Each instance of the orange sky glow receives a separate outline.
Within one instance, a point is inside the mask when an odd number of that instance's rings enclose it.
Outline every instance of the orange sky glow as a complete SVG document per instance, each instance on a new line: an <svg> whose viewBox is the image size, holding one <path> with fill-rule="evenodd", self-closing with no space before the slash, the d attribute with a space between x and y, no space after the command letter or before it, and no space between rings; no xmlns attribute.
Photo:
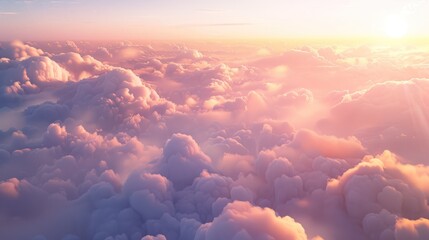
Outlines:
<svg viewBox="0 0 429 240"><path fill-rule="evenodd" d="M420 0L342 1L337 0L321 1L312 0L302 1L282 1L278 0L260 1L247 1L241 0L232 2L224 0L209 2L186 0L178 3L171 0L151 1L128 0L119 2L110 0L101 2L96 0L82 1L78 0L60 1L37 0L31 1L7 1L0 1L0 28L3 40L13 39L36 40L84 40L155 39L266 38L348 38L352 37L369 38L394 38L405 37L416 38L429 37L426 28L429 24L426 13L429 9L428 1Z"/></svg>

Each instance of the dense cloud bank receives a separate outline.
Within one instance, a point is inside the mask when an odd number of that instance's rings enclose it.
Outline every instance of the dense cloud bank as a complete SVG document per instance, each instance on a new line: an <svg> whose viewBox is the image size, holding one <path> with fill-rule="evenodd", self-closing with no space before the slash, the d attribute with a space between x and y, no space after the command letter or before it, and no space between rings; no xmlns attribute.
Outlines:
<svg viewBox="0 0 429 240"><path fill-rule="evenodd" d="M418 48L363 46L283 49L279 51L255 44L244 48L219 44L199 49L176 45L151 45L127 42L117 43L58 42L42 43L15 42L0 44L0 239L67 240L89 239L102 240L197 240L232 239L236 240L301 239L429 239L429 167L427 163L429 136L429 88L428 53Z"/></svg>

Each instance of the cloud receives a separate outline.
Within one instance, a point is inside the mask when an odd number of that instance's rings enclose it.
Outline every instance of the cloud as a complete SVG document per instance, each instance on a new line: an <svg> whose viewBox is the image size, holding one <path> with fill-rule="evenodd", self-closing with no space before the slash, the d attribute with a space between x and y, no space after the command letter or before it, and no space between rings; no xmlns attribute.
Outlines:
<svg viewBox="0 0 429 240"><path fill-rule="evenodd" d="M409 159L413 159L417 162L425 161L420 157L425 150L421 146L428 142L429 126L427 125L428 113L428 107L427 103L428 95L426 90L429 85L428 79L413 79L406 81L393 81L376 84L367 89L344 95L342 101L331 109L330 116L326 119L319 121L320 128L328 132L335 134L343 134L356 135L363 139L363 143L374 150L391 149L405 156ZM414 144L403 147L411 141Z"/></svg>
<svg viewBox="0 0 429 240"><path fill-rule="evenodd" d="M165 236L163 235L161 235L153 236L148 235L144 237L143 236L142 240L166 240Z"/></svg>
<svg viewBox="0 0 429 240"><path fill-rule="evenodd" d="M309 130L301 130L295 134L293 141L289 144L293 147L298 148L306 152L310 155L319 155L327 157L340 158L357 158L365 156L365 149L357 138L351 137L344 139L333 136L320 135L316 133Z"/></svg>
<svg viewBox="0 0 429 240"><path fill-rule="evenodd" d="M43 51L30 46L20 41L14 41L12 42L6 42L1 44L0 47L0 58L8 58L14 60L19 60L27 58L31 56L39 56L43 54ZM1 13L0 13L0 15L6 15ZM7 13L8 16L11 13Z"/></svg>
<svg viewBox="0 0 429 240"><path fill-rule="evenodd" d="M229 27L246 26L253 25L252 23L242 22L230 22L228 23L216 23L198 24L191 24L179 25L179 27Z"/></svg>
<svg viewBox="0 0 429 240"><path fill-rule="evenodd" d="M263 58L255 62L256 65L264 67L276 67L282 64L288 67L293 68L314 68L331 66L332 64L321 56L316 52L312 49L308 48L301 49L297 49L289 50L278 56L272 56Z"/></svg>
<svg viewBox="0 0 429 240"><path fill-rule="evenodd" d="M218 239L293 239L307 239L305 232L301 225L289 217L277 217L272 209L270 209L255 207L248 203L236 201L226 206L220 216L215 218L213 222L201 226L198 231L195 239L203 240Z"/></svg>
<svg viewBox="0 0 429 240"><path fill-rule="evenodd" d="M196 177L204 170L211 170L211 159L204 154L200 149L197 143L189 136L181 134L175 134L169 139L164 147L163 156L158 162L156 167L160 173L172 181L176 189L182 189L191 184Z"/></svg>
<svg viewBox="0 0 429 240"><path fill-rule="evenodd" d="M110 67L98 61L91 56L87 55L86 56L82 56L77 53L69 52L71 53L64 53L54 56L52 59L61 65L69 72L72 74L74 79L79 80L91 77L95 75L99 75L108 71Z"/></svg>
<svg viewBox="0 0 429 240"><path fill-rule="evenodd" d="M123 69L114 69L99 76L78 82L59 92L60 98L58 102L62 104L70 107L72 116L86 116L94 125L108 131L112 130L133 129L148 127L151 121L156 119L160 115L166 114L170 112L174 112L174 104L159 97L156 91L143 83L133 72Z"/></svg>
<svg viewBox="0 0 429 240"><path fill-rule="evenodd" d="M283 94L278 97L279 104L280 103L286 105L299 105L303 104L312 103L313 101L313 95L311 91L307 89L296 89Z"/></svg>
<svg viewBox="0 0 429 240"><path fill-rule="evenodd" d="M10 15L17 15L18 13L19 12L15 12L9 11L11 12L2 11L1 13L0 11L0 15L7 15L5 16Z"/></svg>
<svg viewBox="0 0 429 240"><path fill-rule="evenodd" d="M93 55L94 55L95 58L98 59L104 60L111 59L113 56L109 51L107 48L103 47L98 47L100 48L97 48Z"/></svg>
<svg viewBox="0 0 429 240"><path fill-rule="evenodd" d="M424 239L428 237L429 237L429 224L428 219L425 219L421 218L417 220L399 219L397 222L395 226L395 238L399 240L402 239Z"/></svg>
<svg viewBox="0 0 429 240"><path fill-rule="evenodd" d="M25 117L27 122L32 123L42 122L51 123L56 121L59 120L63 121L64 120L68 117L69 110L66 106L57 104L50 102L41 103L43 104L28 107L24 112Z"/></svg>
<svg viewBox="0 0 429 240"><path fill-rule="evenodd" d="M0 135L0 236L9 239L171 239L175 240L206 239L425 239L427 234L429 183L429 172L425 159L427 104L427 51L415 48L393 48L336 46L302 47L291 49L259 43L238 44L225 43L177 45L160 43L112 42L95 43L79 42L2 43L0 63L0 116L2 120ZM259 49L269 49L258 56Z"/></svg>

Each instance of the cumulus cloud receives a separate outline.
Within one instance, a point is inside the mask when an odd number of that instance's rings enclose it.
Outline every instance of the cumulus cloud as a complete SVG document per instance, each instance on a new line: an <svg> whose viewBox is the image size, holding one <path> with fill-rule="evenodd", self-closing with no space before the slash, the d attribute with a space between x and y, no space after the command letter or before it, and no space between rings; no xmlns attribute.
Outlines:
<svg viewBox="0 0 429 240"><path fill-rule="evenodd" d="M257 44L234 45L234 54L226 43L178 45L156 43L152 45L130 42L55 42L33 43L11 42L0 45L0 235L6 239L48 239L145 240L235 239L428 239L429 168L426 163L428 137L428 78L426 50L414 48L363 46L359 47L337 46L302 47L278 50Z"/></svg>
<svg viewBox="0 0 429 240"><path fill-rule="evenodd" d="M163 151L163 157L158 161L157 166L158 171L172 181L176 188L181 189L191 184L196 177L204 170L211 170L211 159L202 152L196 142L189 136L181 134L174 134L167 142Z"/></svg>
<svg viewBox="0 0 429 240"><path fill-rule="evenodd" d="M53 56L53 60L55 61L65 68L68 72L72 74L72 76L75 80L79 80L90 77L95 75L99 75L103 73L108 71L111 67L105 65L92 57L88 55L82 56L80 54L72 52L67 53L63 53L58 55Z"/></svg>
<svg viewBox="0 0 429 240"><path fill-rule="evenodd" d="M111 59L113 57L112 55L107 48L103 47L98 47L93 54L96 59L105 60Z"/></svg>
<svg viewBox="0 0 429 240"><path fill-rule="evenodd" d="M215 218L213 222L201 226L198 231L195 239L203 240L218 239L308 239L302 226L289 217L280 218L276 216L274 211L270 209L255 207L248 203L236 201L226 206L220 216Z"/></svg>
<svg viewBox="0 0 429 240"><path fill-rule="evenodd" d="M152 120L157 120L159 116L170 112L174 112L174 104L159 97L158 93L153 89L144 84L133 72L123 69L115 69L99 76L78 82L59 92L60 98L58 102L71 108L71 114L75 116L86 116L92 121L94 125L108 131L116 129L137 129L147 127Z"/></svg>
<svg viewBox="0 0 429 240"><path fill-rule="evenodd" d="M428 219L425 219L421 218L417 220L400 219L396 222L395 227L395 238L399 240L404 239L425 239L429 237L429 223Z"/></svg>
<svg viewBox="0 0 429 240"><path fill-rule="evenodd" d="M44 52L40 49L35 48L20 41L13 41L11 42L6 42L1 44L0 47L0 58L8 58L14 60L20 60L33 56L38 56L43 55Z"/></svg>
<svg viewBox="0 0 429 240"><path fill-rule="evenodd" d="M311 155L319 155L327 157L341 158L345 158L362 157L365 155L365 150L361 143L358 139L354 137L350 137L346 139L340 138L333 136L320 135L316 133L309 130L304 129L296 133L292 142L291 141L291 146L298 148L306 152Z"/></svg>
<svg viewBox="0 0 429 240"><path fill-rule="evenodd" d="M313 100L313 95L311 91L307 89L295 89L297 90L290 91L279 96L279 97L278 101L282 104L289 105L302 104L311 103Z"/></svg>
<svg viewBox="0 0 429 240"><path fill-rule="evenodd" d="M428 115L428 91L429 81L426 79L413 79L406 81L391 81L373 85L370 88L344 95L342 101L331 108L329 117L325 119L320 120L319 124L320 128L333 134L342 134L355 135L361 138L364 144L376 151L381 151L384 149L390 149L402 154L410 160L417 162L424 162L425 148L421 147L429 142L429 127L427 123ZM411 142L414 144L406 144Z"/></svg>
<svg viewBox="0 0 429 240"><path fill-rule="evenodd" d="M64 82L68 81L69 77L68 71L59 66L56 62L45 56L38 56L34 57L31 57L21 61L16 62L8 68L7 68L2 71L2 76L4 79L4 83L14 83L14 81L25 86L27 84L29 85L34 84L37 86L45 83L52 82ZM10 89L6 89L6 93L14 92L12 85Z"/></svg>

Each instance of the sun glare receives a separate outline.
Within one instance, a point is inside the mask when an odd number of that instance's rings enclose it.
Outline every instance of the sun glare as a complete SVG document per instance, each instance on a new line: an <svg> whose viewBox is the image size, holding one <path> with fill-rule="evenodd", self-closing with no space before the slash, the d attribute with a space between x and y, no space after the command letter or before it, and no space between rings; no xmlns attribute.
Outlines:
<svg viewBox="0 0 429 240"><path fill-rule="evenodd" d="M408 25L406 21L400 17L398 16L392 16L388 18L385 23L384 29L387 36L393 38L401 38L405 36L407 34L408 30Z"/></svg>

